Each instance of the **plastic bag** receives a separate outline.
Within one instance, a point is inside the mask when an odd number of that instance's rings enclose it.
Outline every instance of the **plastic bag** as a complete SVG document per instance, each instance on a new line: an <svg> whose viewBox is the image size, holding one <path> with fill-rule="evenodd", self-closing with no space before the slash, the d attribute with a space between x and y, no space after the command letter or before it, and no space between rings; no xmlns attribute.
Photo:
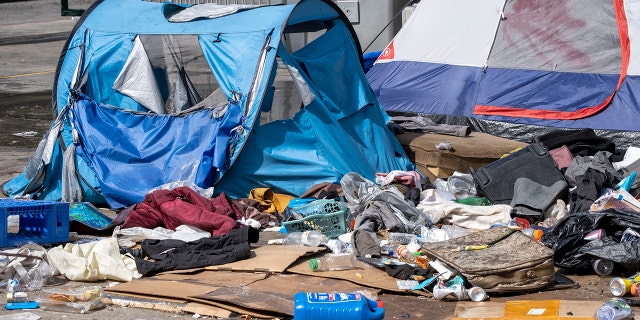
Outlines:
<svg viewBox="0 0 640 320"><path fill-rule="evenodd" d="M623 267L634 271L640 269L640 240L620 242L623 233L628 227L638 232L640 228L640 217L637 213L611 209L599 212L574 213L557 222L555 226L543 235L541 242L555 251L554 260L555 266L571 270L591 270L591 262L594 257L610 260ZM613 235L613 241L587 242L583 239L588 233L597 229L603 229L607 235Z"/></svg>
<svg viewBox="0 0 640 320"><path fill-rule="evenodd" d="M39 289L50 282L56 271L50 264L46 249L34 243L29 243L17 249L13 249L0 252L0 274L1 284L5 284L12 279L17 279L23 291L34 291Z"/></svg>
<svg viewBox="0 0 640 320"><path fill-rule="evenodd" d="M38 298L39 305L43 310L84 314L88 312L106 307L104 300L105 294L102 288L98 286L91 286L89 287L67 289L60 289L56 288L50 289L43 289Z"/></svg>
<svg viewBox="0 0 640 320"><path fill-rule="evenodd" d="M351 216L347 219L349 221L363 211L369 202L376 200L382 201L387 203L393 208L396 215L404 224L408 230L415 230L426 223L426 214L417 209L413 203L405 200L402 195L396 193L391 190L382 190L378 185L371 181L366 179L356 172L351 172L346 174L340 181Z"/></svg>

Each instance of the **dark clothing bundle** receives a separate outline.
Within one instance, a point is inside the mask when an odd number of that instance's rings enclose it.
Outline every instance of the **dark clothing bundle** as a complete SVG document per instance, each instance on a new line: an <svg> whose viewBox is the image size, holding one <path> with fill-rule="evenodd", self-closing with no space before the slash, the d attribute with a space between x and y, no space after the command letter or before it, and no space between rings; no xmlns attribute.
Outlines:
<svg viewBox="0 0 640 320"><path fill-rule="evenodd" d="M210 232L214 236L220 236L228 233L237 227L237 220L242 219L242 213L223 192L218 197L210 199L203 197L189 187L179 187L172 190L157 190L146 195L142 202L136 205L128 214L124 221L122 228L142 227L152 229L158 227L162 227L173 230L180 225L190 225Z"/></svg>
<svg viewBox="0 0 640 320"><path fill-rule="evenodd" d="M422 115L417 115L413 116L395 116L391 118L391 128L395 135L408 131L413 132L420 132L431 133L464 137L470 135L471 129L469 126L459 125L439 124L427 117Z"/></svg>
<svg viewBox="0 0 640 320"><path fill-rule="evenodd" d="M244 227L233 230L224 236L205 238L190 242L172 239L162 240L146 239L141 243L142 257L135 257L137 269L139 273L146 276L172 270L182 270L229 263L250 258L250 243L256 243L259 238L259 230L249 227ZM152 258L154 261L145 260L144 257Z"/></svg>

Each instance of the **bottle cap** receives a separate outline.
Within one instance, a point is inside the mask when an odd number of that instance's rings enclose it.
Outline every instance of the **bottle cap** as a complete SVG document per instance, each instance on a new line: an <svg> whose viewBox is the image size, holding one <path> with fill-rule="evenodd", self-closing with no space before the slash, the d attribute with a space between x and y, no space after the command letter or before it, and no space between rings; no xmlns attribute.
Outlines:
<svg viewBox="0 0 640 320"><path fill-rule="evenodd" d="M635 283L631 285L630 290L631 295L635 296L639 296L639 291L640 291L638 287L639 283Z"/></svg>
<svg viewBox="0 0 640 320"><path fill-rule="evenodd" d="M533 238L538 241L540 241L544 233L544 231L540 229L535 229L533 232Z"/></svg>
<svg viewBox="0 0 640 320"><path fill-rule="evenodd" d="M314 258L313 258L309 260L309 266L312 271L316 271L318 268L318 259Z"/></svg>

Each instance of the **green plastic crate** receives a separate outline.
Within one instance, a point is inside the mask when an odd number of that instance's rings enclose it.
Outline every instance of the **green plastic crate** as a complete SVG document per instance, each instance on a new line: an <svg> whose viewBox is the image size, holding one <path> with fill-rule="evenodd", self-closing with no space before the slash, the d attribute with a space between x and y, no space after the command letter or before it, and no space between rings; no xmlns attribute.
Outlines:
<svg viewBox="0 0 640 320"><path fill-rule="evenodd" d="M282 223L288 233L293 232L300 232L314 230L318 231L324 234L329 238L337 238L338 236L347 232L346 218L349 210L341 207L339 211L328 213L322 213L309 215L302 219L295 220Z"/></svg>

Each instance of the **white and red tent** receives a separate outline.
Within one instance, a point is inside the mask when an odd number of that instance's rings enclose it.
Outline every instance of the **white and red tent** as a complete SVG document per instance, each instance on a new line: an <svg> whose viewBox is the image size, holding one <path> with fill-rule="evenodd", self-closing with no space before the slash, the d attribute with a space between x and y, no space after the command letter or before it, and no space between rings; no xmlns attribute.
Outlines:
<svg viewBox="0 0 640 320"><path fill-rule="evenodd" d="M406 23L387 47L367 74L367 78L377 97L387 111L396 111L471 117L478 119L564 128L588 128L608 130L640 131L640 0L422 0Z"/></svg>

